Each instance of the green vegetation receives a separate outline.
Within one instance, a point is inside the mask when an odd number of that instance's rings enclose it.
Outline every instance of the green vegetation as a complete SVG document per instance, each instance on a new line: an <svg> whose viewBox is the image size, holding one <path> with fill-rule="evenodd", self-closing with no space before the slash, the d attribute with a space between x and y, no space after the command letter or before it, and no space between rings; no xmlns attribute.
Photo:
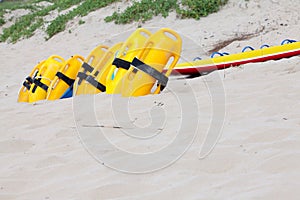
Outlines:
<svg viewBox="0 0 300 200"><path fill-rule="evenodd" d="M200 19L200 17L204 17L219 10L221 6L225 5L228 1L229 0L182 0L182 5L187 8L185 9L178 9L177 11L181 16L181 18L189 18Z"/></svg>
<svg viewBox="0 0 300 200"><path fill-rule="evenodd" d="M25 9L29 9L32 10L36 9L36 6L33 6L32 3L37 3L43 1L41 0L35 0L27 1L25 2L20 0L18 1L7 1L7 0L3 2L0 5L0 12L2 15L4 11L7 10Z"/></svg>
<svg viewBox="0 0 300 200"><path fill-rule="evenodd" d="M16 21L12 26L3 29L3 32L0 36L0 41L2 42L6 41L15 42L22 38L27 38L32 36L37 29L42 28L46 23L50 24L44 29L48 35L48 39L60 32L65 30L67 23L76 17L82 17L87 15L91 12L120 0L51 0L30 0L24 1L18 0L12 1L6 0L0 4L0 26L6 23L3 16L12 10L21 9L25 9L30 10L30 13L19 18ZM133 21L139 21L144 22L151 19L154 16L160 15L166 18L170 12L175 11L179 18L191 18L200 19L200 17L205 16L211 13L218 11L220 7L226 4L229 0L146 0L139 1L135 0L132 5L128 7L122 12L115 12L110 16L105 17L105 22L110 22L114 21L117 24L123 24L130 23ZM44 17L48 15L52 11L56 10L59 11L68 10L66 14L58 15L53 21L47 22L44 21ZM45 7L37 6L36 4L42 1L47 1L51 3L50 5ZM86 23L81 18L78 23L80 25ZM72 6L76 6L75 7L71 9Z"/></svg>
<svg viewBox="0 0 300 200"><path fill-rule="evenodd" d="M105 22L109 22L113 21L117 24L124 24L129 23L133 21L137 21L141 20L143 22L153 18L152 17L160 14L164 17L168 16L169 12L174 11L178 14L180 18L191 18L200 19L200 17L205 16L211 13L215 12L219 10L221 6L225 5L229 0L182 0L181 3L177 0L155 0L151 1L147 0L143 0L139 1L135 1L132 6L128 7L124 11L120 13L115 11L112 15L105 18Z"/></svg>
<svg viewBox="0 0 300 200"><path fill-rule="evenodd" d="M47 27L46 32L50 38L56 34L60 32L65 30L66 24L67 22L71 20L75 17L78 16L82 17L87 15L90 12L94 11L98 9L106 6L118 0L103 0L99 1L91 0L86 0L76 8L64 15L61 15L51 22L51 24Z"/></svg>
<svg viewBox="0 0 300 200"><path fill-rule="evenodd" d="M5 24L5 20L2 18L0 18L0 26L3 26L1 25Z"/></svg>
<svg viewBox="0 0 300 200"><path fill-rule="evenodd" d="M27 3L25 3L22 1L16 1L18 2L12 1L5 1L0 4L0 25L1 27L4 23L5 25L4 15L6 12L6 10L13 11L11 10L22 9L26 9L33 10L37 8ZM32 4L32 1L31 2Z"/></svg>
<svg viewBox="0 0 300 200"><path fill-rule="evenodd" d="M78 23L80 25L85 23L85 20L84 22L81 18Z"/></svg>
<svg viewBox="0 0 300 200"><path fill-rule="evenodd" d="M0 41L2 42L6 41L10 38L11 42L15 42L21 38L22 37L28 38L29 37L33 35L34 31L41 27L44 23L43 17L47 15L51 11L56 9L61 10L63 10L77 4L81 2L83 0L57 0L51 5L47 7L37 9L39 8L33 4L36 3L43 1L41 0L34 0L36 1L31 1L29 5L29 3L21 3L19 6L17 3L10 5L15 7L9 7L11 8L17 8L15 9L24 8L35 8L30 10L32 11L32 12L17 19L17 21L13 25L9 27L4 29L2 34L0 37Z"/></svg>
<svg viewBox="0 0 300 200"><path fill-rule="evenodd" d="M164 17L167 17L169 12L176 9L178 7L177 2L177 0L155 0L151 1L147 0L142 0L139 2L134 2L133 5L125 9L125 11L121 13L115 12L110 16L106 17L105 20L107 22L115 21L116 24L124 24L129 23L133 21L137 21L141 20L143 22L148 21L146 20L152 19L153 16L156 16L160 14Z"/></svg>
<svg viewBox="0 0 300 200"><path fill-rule="evenodd" d="M36 29L42 26L43 25L43 21L42 17L46 15L46 14L45 10L39 10L39 11L31 13L32 14L25 15L19 18L13 25L8 28L4 29L0 39L2 42L8 40L6 39L10 38L12 42L15 42L23 36L26 37L30 37ZM51 9L47 9L48 13ZM46 7L49 8L51 7Z"/></svg>
<svg viewBox="0 0 300 200"><path fill-rule="evenodd" d="M44 0L30 0L23 2L25 1L19 0L15 1L9 0L11 1L7 0L0 4L0 21L3 21L3 24L0 24L1 25L3 25L5 22L3 18L3 16L6 12L6 10L9 11L20 9L27 9L33 11L37 10L38 9L37 6L32 5L42 1Z"/></svg>

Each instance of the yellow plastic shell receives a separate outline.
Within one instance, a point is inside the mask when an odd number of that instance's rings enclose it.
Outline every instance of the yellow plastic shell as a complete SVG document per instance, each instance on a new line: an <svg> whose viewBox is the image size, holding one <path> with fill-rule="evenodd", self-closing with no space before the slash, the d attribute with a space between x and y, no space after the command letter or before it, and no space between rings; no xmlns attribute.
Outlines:
<svg viewBox="0 0 300 200"><path fill-rule="evenodd" d="M159 72L162 72L167 65L167 70L164 76L169 76L173 69L177 63L180 57L182 46L182 40L179 34L172 30L167 28L162 28L152 35L148 40L144 46L138 53L136 57L141 61L150 66ZM153 87L157 80L150 75L142 71L135 69L132 66L126 73L122 79L122 81L117 86L121 92L122 96L126 97L133 96L139 96L146 95L151 93L156 94L160 92L160 85L155 88Z"/></svg>
<svg viewBox="0 0 300 200"><path fill-rule="evenodd" d="M97 66L97 65L102 59L105 54L109 48L109 47L104 45L100 45L93 49L88 56L84 61L86 63L93 67ZM73 88L73 95L77 95L84 94L85 90L85 86L81 86L81 84L83 81L84 80L80 80L78 76L75 80ZM92 71L86 71L82 66L79 71L79 72L83 73L89 76Z"/></svg>
<svg viewBox="0 0 300 200"><path fill-rule="evenodd" d="M49 87L55 76L58 70L62 67L65 62L65 60L61 57L57 55L52 55L47 59L38 72L35 78L35 80L37 80L41 83ZM30 103L45 99L47 95L47 91L44 89L40 87L35 83L33 83L30 88L29 96L28 101Z"/></svg>
<svg viewBox="0 0 300 200"><path fill-rule="evenodd" d="M109 71L112 66L112 63L116 55L117 51L122 47L123 43L117 43L107 51L100 62L95 67L93 71L90 75L91 76L98 82L103 85L106 86L106 81L107 75ZM81 83L81 87L84 88L84 94L96 94L102 92L87 81L85 80Z"/></svg>
<svg viewBox="0 0 300 200"><path fill-rule="evenodd" d="M145 43L151 35L151 32L143 28L139 28L131 34L120 49L116 57L127 61L131 62L134 57L136 56L139 51L141 51ZM126 69L120 68L115 67L117 66L111 65L110 69L107 75L106 82L106 93L110 94L114 94L121 93L120 88L116 87L119 83L124 75L127 71Z"/></svg>
<svg viewBox="0 0 300 200"><path fill-rule="evenodd" d="M20 102L28 102L29 100L29 90L23 85L20 90L19 92L18 99L17 101ZM30 78L33 79L34 79L41 67L42 67L46 60L44 60L39 63L34 67L29 75Z"/></svg>
<svg viewBox="0 0 300 200"><path fill-rule="evenodd" d="M65 64L59 69L59 73L60 72L69 78L75 80L75 79L84 59L85 58L79 55L75 55L65 62ZM56 76L50 85L48 91L46 100L53 100L60 99L62 96L70 86L64 81Z"/></svg>

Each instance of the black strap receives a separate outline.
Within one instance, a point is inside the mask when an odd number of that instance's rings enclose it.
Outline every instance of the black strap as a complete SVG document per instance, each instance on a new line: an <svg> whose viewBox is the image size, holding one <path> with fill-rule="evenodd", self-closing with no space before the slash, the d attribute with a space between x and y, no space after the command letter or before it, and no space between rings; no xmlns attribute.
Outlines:
<svg viewBox="0 0 300 200"><path fill-rule="evenodd" d="M23 81L23 86L28 90L30 90L31 84L33 83L33 79L29 76L27 77L26 78L24 82Z"/></svg>
<svg viewBox="0 0 300 200"><path fill-rule="evenodd" d="M118 68L122 68L128 70L130 68L131 64L131 63L125 60L119 58L115 58L112 64L116 66Z"/></svg>
<svg viewBox="0 0 300 200"><path fill-rule="evenodd" d="M106 86L105 86L99 82L95 80L93 76L89 75L88 77L87 75L86 81L88 82L102 92L105 92L106 90Z"/></svg>
<svg viewBox="0 0 300 200"><path fill-rule="evenodd" d="M31 84L33 83L33 79L29 76L25 78L27 79L25 80L29 81L27 82Z"/></svg>
<svg viewBox="0 0 300 200"><path fill-rule="evenodd" d="M86 80L87 76L86 72L89 71L87 72L92 72L94 68L88 64L89 63L84 62L81 67L84 68L84 72L78 72L77 78L78 76L79 78L78 85L80 85L83 80Z"/></svg>
<svg viewBox="0 0 300 200"><path fill-rule="evenodd" d="M77 77L79 78L78 85L80 85L83 80L86 80L87 76L88 75L83 72L78 72Z"/></svg>
<svg viewBox="0 0 300 200"><path fill-rule="evenodd" d="M56 76L62 80L67 84L70 86L73 85L73 84L75 80L70 78L64 74L60 72L58 72L57 71Z"/></svg>
<svg viewBox="0 0 300 200"><path fill-rule="evenodd" d="M85 80L87 78L87 74L86 74L83 72L78 72L77 78L78 76L81 80Z"/></svg>
<svg viewBox="0 0 300 200"><path fill-rule="evenodd" d="M42 83L40 78L38 79L34 79L33 83L37 86L41 88L47 92L48 88L48 86L46 84ZM35 91L34 89L33 94Z"/></svg>
<svg viewBox="0 0 300 200"><path fill-rule="evenodd" d="M148 74L157 80L158 80L158 84L160 84L165 87L166 86L168 81L168 77L167 77L162 73L148 65L139 60L140 59L134 58L132 62L132 65L136 67L138 69Z"/></svg>
<svg viewBox="0 0 300 200"><path fill-rule="evenodd" d="M86 71L91 72L92 72L94 68L87 63L84 62L82 65L82 69L83 67Z"/></svg>
<svg viewBox="0 0 300 200"><path fill-rule="evenodd" d="M77 77L79 78L78 83L79 86L82 82L84 80L87 78L87 74L86 74L83 72L78 72Z"/></svg>
<svg viewBox="0 0 300 200"><path fill-rule="evenodd" d="M98 69L94 74L95 77L98 76L99 72Z"/></svg>
<svg viewBox="0 0 300 200"><path fill-rule="evenodd" d="M23 85L27 90L30 90L31 85L29 85L31 84L26 81L25 82L24 80Z"/></svg>

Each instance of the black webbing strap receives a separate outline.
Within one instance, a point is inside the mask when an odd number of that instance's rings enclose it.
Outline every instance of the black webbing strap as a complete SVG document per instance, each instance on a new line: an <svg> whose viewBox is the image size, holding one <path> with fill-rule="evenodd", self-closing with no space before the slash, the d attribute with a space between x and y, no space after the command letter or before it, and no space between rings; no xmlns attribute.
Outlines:
<svg viewBox="0 0 300 200"><path fill-rule="evenodd" d="M79 77L80 80L85 80L87 78L87 74L86 74L83 72L78 72L77 77Z"/></svg>
<svg viewBox="0 0 300 200"><path fill-rule="evenodd" d="M33 83L33 79L29 76L25 78L27 79L25 80L29 81L27 82L31 84Z"/></svg>
<svg viewBox="0 0 300 200"><path fill-rule="evenodd" d="M99 72L100 71L96 71L94 74L95 77L98 76Z"/></svg>
<svg viewBox="0 0 300 200"><path fill-rule="evenodd" d="M112 64L116 66L118 68L122 68L128 70L130 67L131 63L125 60L119 58L115 58Z"/></svg>
<svg viewBox="0 0 300 200"><path fill-rule="evenodd" d="M29 85L31 84L26 81L25 82L24 80L23 85L27 90L30 90L31 85Z"/></svg>
<svg viewBox="0 0 300 200"><path fill-rule="evenodd" d="M93 67L88 64L89 63L84 62L81 67L85 69L84 70L83 72L78 72L77 78L78 76L79 78L78 84L80 85L82 81L82 80L86 80L87 76L86 72L90 72L91 73L94 69Z"/></svg>
<svg viewBox="0 0 300 200"><path fill-rule="evenodd" d="M70 86L73 85L73 84L75 80L70 78L64 74L60 72L58 72L57 71L56 76L62 80L67 84Z"/></svg>
<svg viewBox="0 0 300 200"><path fill-rule="evenodd" d="M29 76L27 77L26 78L24 82L23 81L23 86L28 90L30 90L31 84L33 83L33 79Z"/></svg>
<svg viewBox="0 0 300 200"><path fill-rule="evenodd" d="M83 67L86 71L91 72L92 72L94 68L87 63L84 62L82 65L82 69Z"/></svg>
<svg viewBox="0 0 300 200"><path fill-rule="evenodd" d="M158 80L158 84L162 85L164 88L167 85L168 79L164 74L160 72L136 58L134 58L132 62L132 65L138 69L148 74L157 80Z"/></svg>
<svg viewBox="0 0 300 200"><path fill-rule="evenodd" d="M34 85L40 87L41 88L47 92L48 88L48 86L46 84L42 83L40 78L38 79L34 79L33 83L36 84ZM35 86L34 90L34 91L32 91L34 94L36 88Z"/></svg>
<svg viewBox="0 0 300 200"><path fill-rule="evenodd" d="M84 72L78 72L77 77L79 78L78 85L80 85L83 80L86 80L87 76L88 75Z"/></svg>
<svg viewBox="0 0 300 200"><path fill-rule="evenodd" d="M88 77L87 75L86 81L88 82L99 90L103 92L104 92L106 91L106 87L102 84L99 82L95 80L93 76L89 75Z"/></svg>

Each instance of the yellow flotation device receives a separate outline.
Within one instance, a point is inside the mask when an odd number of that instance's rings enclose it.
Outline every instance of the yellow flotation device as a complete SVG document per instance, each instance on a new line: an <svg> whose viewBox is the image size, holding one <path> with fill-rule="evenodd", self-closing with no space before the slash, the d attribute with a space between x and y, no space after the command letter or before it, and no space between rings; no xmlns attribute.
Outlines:
<svg viewBox="0 0 300 200"><path fill-rule="evenodd" d="M55 77L56 74L58 70L62 67L65 62L65 60L61 57L57 55L52 55L45 61L41 67L36 75L30 88L28 102L30 103L45 99L46 99L48 88Z"/></svg>
<svg viewBox="0 0 300 200"><path fill-rule="evenodd" d="M22 86L19 92L18 99L17 101L20 102L28 102L29 98L29 92L31 85L33 82L38 72L45 62L47 60L43 60L35 66L31 72L28 77L26 77L25 81L24 81Z"/></svg>
<svg viewBox="0 0 300 200"><path fill-rule="evenodd" d="M50 85L48 91L46 100L53 100L60 99L66 91L68 89L73 86L73 84L84 59L85 58L79 55L75 55L65 62L65 63L58 71L54 79Z"/></svg>
<svg viewBox="0 0 300 200"><path fill-rule="evenodd" d="M74 88L74 95L77 95L84 94L84 87L81 86L81 84L94 69L94 68L101 60L107 51L109 47L104 45L99 45L91 51L87 58L84 61L77 75L77 78L75 79Z"/></svg>
<svg viewBox="0 0 300 200"><path fill-rule="evenodd" d="M109 71L112 65L112 63L115 57L118 50L122 47L123 43L118 43L116 44L110 48L108 50L104 55L100 62L95 66L93 71L87 76L86 80L82 81L81 86L81 87L84 91L82 92L85 94L94 94L107 91L106 90L106 78Z"/></svg>
<svg viewBox="0 0 300 200"><path fill-rule="evenodd" d="M111 65L110 69L106 77L106 93L111 94L121 93L120 88L116 87L122 78L129 68L130 66L129 62L131 62L133 58L134 58L144 45L145 43L151 35L151 32L143 28L139 28L131 34L120 49L114 61Z"/></svg>
<svg viewBox="0 0 300 200"><path fill-rule="evenodd" d="M180 57L182 46L182 40L179 34L172 30L167 28L162 28L155 33L148 39L143 48L138 51L135 58L133 59L131 63L134 67L129 68L118 85L116 89L121 91L122 96L126 97L133 96L140 96L150 94L150 93L157 94L165 87L168 81L168 77L177 63ZM168 63L166 74L161 73ZM157 81L157 88L152 87Z"/></svg>

